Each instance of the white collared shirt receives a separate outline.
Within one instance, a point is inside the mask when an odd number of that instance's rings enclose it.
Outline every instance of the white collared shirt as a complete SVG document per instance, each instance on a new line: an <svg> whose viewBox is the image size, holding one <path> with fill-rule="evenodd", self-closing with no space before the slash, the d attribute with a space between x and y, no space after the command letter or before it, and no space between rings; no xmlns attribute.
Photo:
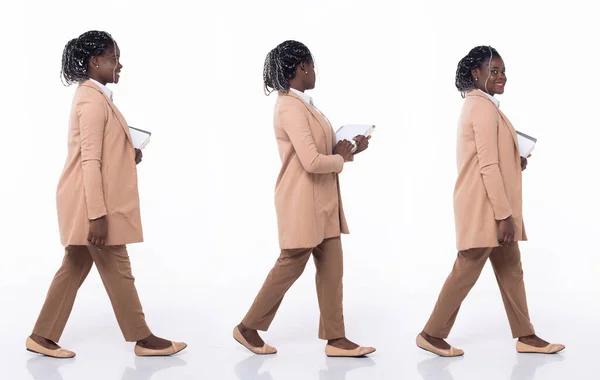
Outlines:
<svg viewBox="0 0 600 380"><path fill-rule="evenodd" d="M500 105L500 104L499 100L498 100L491 95L485 92L486 91L478 90L480 91L486 95L496 106L498 109Z"/></svg>
<svg viewBox="0 0 600 380"><path fill-rule="evenodd" d="M111 101L113 100L113 92L104 85L97 81L91 78L89 78L90 80L91 81L98 86Z"/></svg>
<svg viewBox="0 0 600 380"><path fill-rule="evenodd" d="M314 108L316 109L316 107L314 107L314 103L311 97L305 93L293 88L290 88L290 91L294 92L297 95L303 100Z"/></svg>
<svg viewBox="0 0 600 380"><path fill-rule="evenodd" d="M312 97L306 94L305 93L293 88L290 88L290 92L291 91L297 95L308 104L313 108L319 112L327 122L329 124L332 134L332 149L330 153L334 152L333 151L333 147L335 144L335 142L333 138L334 134L334 130L326 116L315 106Z"/></svg>

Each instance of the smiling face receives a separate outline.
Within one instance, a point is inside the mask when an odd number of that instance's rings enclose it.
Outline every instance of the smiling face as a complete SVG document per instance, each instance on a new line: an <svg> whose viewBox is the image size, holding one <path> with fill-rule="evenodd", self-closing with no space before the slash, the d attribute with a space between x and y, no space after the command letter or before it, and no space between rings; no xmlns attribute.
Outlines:
<svg viewBox="0 0 600 380"><path fill-rule="evenodd" d="M88 72L90 77L105 85L108 83L118 83L120 78L120 72L123 66L120 62L120 50L116 42L114 46L105 50L104 54L90 57Z"/></svg>
<svg viewBox="0 0 600 380"><path fill-rule="evenodd" d="M491 95L499 94L503 94L507 79L506 74L506 69L503 61L501 57L497 56L492 59L484 62L481 68L475 68L472 72L474 82L477 88Z"/></svg>

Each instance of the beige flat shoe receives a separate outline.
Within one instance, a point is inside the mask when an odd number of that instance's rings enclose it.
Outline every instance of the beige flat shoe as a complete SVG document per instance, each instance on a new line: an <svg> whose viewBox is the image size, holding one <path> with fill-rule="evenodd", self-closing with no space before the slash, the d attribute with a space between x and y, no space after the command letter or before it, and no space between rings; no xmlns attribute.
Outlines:
<svg viewBox="0 0 600 380"><path fill-rule="evenodd" d="M235 340L250 351L257 355L269 355L277 353L277 349L265 343L262 347L255 347L249 344L243 336L239 330L238 326L236 326L233 331L233 336Z"/></svg>
<svg viewBox="0 0 600 380"><path fill-rule="evenodd" d="M53 350L48 349L42 346L29 337L28 337L26 341L26 349L31 352L43 355L49 357L63 359L72 358L76 356L74 352L61 348Z"/></svg>
<svg viewBox="0 0 600 380"><path fill-rule="evenodd" d="M171 346L165 349L159 350L144 348L136 344L134 351L137 356L144 357L154 357L171 356L180 352L187 347L187 343L176 342L172 342Z"/></svg>
<svg viewBox="0 0 600 380"><path fill-rule="evenodd" d="M327 344L325 350L326 355L329 357L363 357L372 353L376 351L376 349L372 347L364 347L360 346L355 349L351 350L341 349Z"/></svg>
<svg viewBox="0 0 600 380"><path fill-rule="evenodd" d="M449 349L441 349L437 348L431 344L426 340L419 334L416 339L416 343L418 347L424 350L432 353L442 357L456 357L464 355L464 351L460 349L452 347Z"/></svg>
<svg viewBox="0 0 600 380"><path fill-rule="evenodd" d="M559 352L565 349L565 345L559 344L549 344L544 347L537 347L528 345L519 341L517 341L516 349L517 347L517 352L522 353L527 353L550 354L554 354Z"/></svg>

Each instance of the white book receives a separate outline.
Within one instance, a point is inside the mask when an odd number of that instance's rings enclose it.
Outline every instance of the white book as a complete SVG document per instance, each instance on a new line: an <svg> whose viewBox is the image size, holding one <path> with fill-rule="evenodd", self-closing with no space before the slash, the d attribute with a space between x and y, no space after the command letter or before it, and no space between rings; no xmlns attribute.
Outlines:
<svg viewBox="0 0 600 380"><path fill-rule="evenodd" d="M362 135L366 137L370 136L375 129L375 125L367 124L348 124L340 127L336 132L336 144L343 140L347 140L353 143L354 147L353 152L356 150L357 146L353 139L357 136Z"/></svg>
<svg viewBox="0 0 600 380"><path fill-rule="evenodd" d="M526 158L530 155L533 150L534 150L537 139L533 137L527 135L518 131L516 131L518 139L518 144L520 156Z"/></svg>
<svg viewBox="0 0 600 380"><path fill-rule="evenodd" d="M151 135L151 132L146 131L136 128L130 126L129 128L130 134L134 147L141 150L149 143Z"/></svg>

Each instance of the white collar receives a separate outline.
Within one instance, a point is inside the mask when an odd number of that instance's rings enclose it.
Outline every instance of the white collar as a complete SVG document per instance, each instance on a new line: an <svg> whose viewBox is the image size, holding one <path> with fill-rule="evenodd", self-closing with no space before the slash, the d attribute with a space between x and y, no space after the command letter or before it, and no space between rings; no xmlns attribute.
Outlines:
<svg viewBox="0 0 600 380"><path fill-rule="evenodd" d="M113 98L112 97L113 92L104 85L97 81L91 78L89 78L90 80L91 81L98 86L111 101L112 101Z"/></svg>
<svg viewBox="0 0 600 380"><path fill-rule="evenodd" d="M294 92L297 95L308 104L314 107L314 103L313 102L312 97L311 97L303 92L300 91L293 88L290 88L290 91Z"/></svg>
<svg viewBox="0 0 600 380"><path fill-rule="evenodd" d="M478 90L483 93L495 104L498 109L500 105L500 104L499 100L498 100L491 95L481 90Z"/></svg>

